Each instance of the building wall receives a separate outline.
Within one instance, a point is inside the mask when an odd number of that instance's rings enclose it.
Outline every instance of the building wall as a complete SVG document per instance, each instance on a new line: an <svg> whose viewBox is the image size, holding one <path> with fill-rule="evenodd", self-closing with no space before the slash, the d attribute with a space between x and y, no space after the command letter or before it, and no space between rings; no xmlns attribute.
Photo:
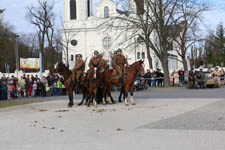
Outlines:
<svg viewBox="0 0 225 150"><path fill-rule="evenodd" d="M132 34L128 32L124 33L120 30L105 28L100 25L108 19L104 17L104 7L107 6L109 7L109 13L112 17L112 15L119 15L116 10L117 4L109 0L101 0L96 6L96 14L92 16L84 18L86 12L82 8L77 9L78 16L83 16L83 18L79 17L75 20L70 20L69 13L70 13L69 8L69 0L64 0L65 13L65 17L64 26L69 29L73 29L71 34L76 35L72 38L78 41L77 46L73 46L69 43L69 59L70 61L71 55L75 56L77 54L82 54L85 61L87 58L87 64L88 66L89 59L93 56L93 52L97 49L100 53L104 53L104 58L110 61L110 53L112 53L120 47L123 51L124 55L128 58L128 63L131 64L138 60L137 55L139 52L141 56L140 59L142 59L142 51L145 55L145 69L149 69L149 67L145 45L138 44L136 46L133 44L135 39L131 39L130 41L126 42L127 35ZM182 64L176 60L169 60L169 67L170 71L177 69L183 68ZM153 61L153 70L155 70L162 67L161 63L152 50L151 54ZM111 46L107 49L103 47L103 39L106 37L110 37L111 41ZM77 3L79 3L79 6L85 7L85 0L77 0ZM74 60L70 62L70 67L72 68L75 62ZM170 53L177 56L176 51L171 51ZM152 40L156 40L154 34L152 34ZM86 70L88 68L86 65ZM128 47L126 46L131 45Z"/></svg>

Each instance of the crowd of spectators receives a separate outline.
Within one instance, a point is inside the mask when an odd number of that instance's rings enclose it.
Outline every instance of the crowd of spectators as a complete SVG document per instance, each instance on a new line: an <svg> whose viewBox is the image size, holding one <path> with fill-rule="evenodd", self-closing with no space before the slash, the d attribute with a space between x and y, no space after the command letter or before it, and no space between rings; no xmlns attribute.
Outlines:
<svg viewBox="0 0 225 150"><path fill-rule="evenodd" d="M144 85L146 89L149 87L163 87L164 85L164 73L162 73L160 69L158 69L155 71L150 72L149 68L145 74L137 74L136 78L139 84L140 84ZM195 74L203 69L197 70L184 71L183 69L178 69L180 70L175 70L170 73L170 86L179 87L185 87L188 85L189 77L189 73L191 72ZM223 69L209 68L203 72L206 72L213 74L211 75L213 76L217 75L219 79L220 77L219 83L220 81L220 85L224 85L224 82L225 74Z"/></svg>
<svg viewBox="0 0 225 150"><path fill-rule="evenodd" d="M57 75L52 74L54 75L49 74L47 77L43 76L41 81L40 79L37 75L33 76L34 75L27 75L26 77L25 73L20 79L15 78L17 77L12 76L11 78L7 77L2 77L0 80L0 98L1 100L14 99L18 97L38 97L53 96L66 95L66 91L63 82L64 84L63 78L62 78Z"/></svg>
<svg viewBox="0 0 225 150"><path fill-rule="evenodd" d="M145 86L146 90L149 87L163 87L164 85L164 73L162 73L161 69L157 69L156 71L152 71L152 72L148 69L146 73L144 74L140 74L138 73L136 77L137 80L136 81Z"/></svg>

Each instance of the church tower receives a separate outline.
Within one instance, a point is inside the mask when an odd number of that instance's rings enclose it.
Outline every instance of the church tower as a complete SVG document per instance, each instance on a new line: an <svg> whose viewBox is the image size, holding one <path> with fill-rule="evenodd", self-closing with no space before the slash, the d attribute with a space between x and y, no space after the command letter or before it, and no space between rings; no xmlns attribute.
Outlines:
<svg viewBox="0 0 225 150"><path fill-rule="evenodd" d="M65 21L76 20L85 20L89 17L92 16L92 0L64 0L64 19Z"/></svg>

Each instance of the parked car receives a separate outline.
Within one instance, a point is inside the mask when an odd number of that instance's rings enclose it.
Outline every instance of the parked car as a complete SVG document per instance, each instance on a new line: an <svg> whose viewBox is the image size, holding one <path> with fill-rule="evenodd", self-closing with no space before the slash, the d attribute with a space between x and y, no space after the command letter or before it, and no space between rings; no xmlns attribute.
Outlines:
<svg viewBox="0 0 225 150"><path fill-rule="evenodd" d="M215 78L217 77L214 77L210 74L212 73L205 73L205 86L208 88L219 88L219 83L217 79Z"/></svg>

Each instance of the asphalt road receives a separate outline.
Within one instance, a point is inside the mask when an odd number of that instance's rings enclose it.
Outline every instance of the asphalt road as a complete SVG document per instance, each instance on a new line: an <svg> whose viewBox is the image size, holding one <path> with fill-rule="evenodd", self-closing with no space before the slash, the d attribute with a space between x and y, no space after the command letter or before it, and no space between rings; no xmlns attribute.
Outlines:
<svg viewBox="0 0 225 150"><path fill-rule="evenodd" d="M0 150L38 150L42 149L55 150L72 150L76 149L89 150L140 150L225 150L225 145L224 141L225 137L225 93L225 87L215 89L205 89L193 90L182 88L154 88L144 91L135 92L135 100L137 105L129 105L128 107L118 103L114 105L98 105L97 107L75 106L72 108L67 108L67 104L68 100L67 96L36 98L28 98L32 100L38 99L46 102L32 104L7 108L0 109L0 116L1 120L0 127ZM80 101L81 95L75 95L75 104ZM119 92L113 92L113 98L118 97ZM21 101L23 98L19 98Z"/></svg>
<svg viewBox="0 0 225 150"><path fill-rule="evenodd" d="M223 86L219 88L198 89L186 89L185 87L173 88L174 87L168 88L149 88L148 90L138 91L134 93L134 98L141 99L163 99L182 98L186 98L193 99L200 98L204 100L204 98L225 98L225 86ZM68 97L66 96L53 96L51 97L44 97L30 98L28 99L35 100L41 100L45 101L56 100L61 100L63 99L68 100ZM117 101L119 96L119 92L112 92L112 94L113 98ZM77 95L74 95L74 100L76 101L80 101L82 97L81 93ZM23 100L28 98L19 98L19 100Z"/></svg>

